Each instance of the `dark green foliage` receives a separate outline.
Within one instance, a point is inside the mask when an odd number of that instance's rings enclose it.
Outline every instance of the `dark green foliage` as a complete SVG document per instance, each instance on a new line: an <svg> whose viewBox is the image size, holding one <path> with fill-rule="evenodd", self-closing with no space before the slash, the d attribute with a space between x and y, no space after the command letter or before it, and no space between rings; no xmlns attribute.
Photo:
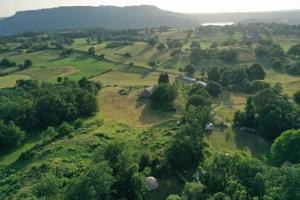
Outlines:
<svg viewBox="0 0 300 200"><path fill-rule="evenodd" d="M191 200L195 200L206 199L205 188L206 188L202 183L198 182L186 182L185 185L182 196L185 199Z"/></svg>
<svg viewBox="0 0 300 200"><path fill-rule="evenodd" d="M159 42L158 39L159 38L151 38L151 40L150 38L148 42L149 44L149 45L153 46L157 44Z"/></svg>
<svg viewBox="0 0 300 200"><path fill-rule="evenodd" d="M207 74L208 74L208 81L218 82L217 83L220 81L221 74L220 71L218 67L214 67L210 69Z"/></svg>
<svg viewBox="0 0 300 200"><path fill-rule="evenodd" d="M264 81L258 80L250 82L249 81L246 85L246 89L248 93L254 94L262 90L269 88L271 88L271 85L268 83Z"/></svg>
<svg viewBox="0 0 300 200"><path fill-rule="evenodd" d="M89 78L84 77L80 79L79 82L78 81L80 87L85 89L91 93L96 95L101 88L102 88L102 84L100 82L96 82L88 79Z"/></svg>
<svg viewBox="0 0 300 200"><path fill-rule="evenodd" d="M282 95L280 90L274 88L270 89L264 89L254 96L252 100L248 100L245 112L236 112L234 120L236 126L245 126L249 125L247 121L250 115L252 120L254 111L255 122L255 126L254 126L261 135L266 138L272 140L279 136L283 131L297 127L299 122L297 115L297 111L291 104L288 100L286 96Z"/></svg>
<svg viewBox="0 0 300 200"><path fill-rule="evenodd" d="M177 96L178 93L176 87L172 85L168 84L161 84L155 88L151 96L151 101L152 105L156 108L164 109L165 108L169 108Z"/></svg>
<svg viewBox="0 0 300 200"><path fill-rule="evenodd" d="M293 96L295 102L299 105L300 105L300 91L297 91Z"/></svg>
<svg viewBox="0 0 300 200"><path fill-rule="evenodd" d="M158 84L166 84L170 82L169 80L169 76L168 73L161 73L159 77Z"/></svg>
<svg viewBox="0 0 300 200"><path fill-rule="evenodd" d="M192 105L195 106L209 106L211 105L211 101L206 96L198 95L192 95L192 96L188 98L187 108L188 107Z"/></svg>
<svg viewBox="0 0 300 200"><path fill-rule="evenodd" d="M220 82L222 86L226 87L231 83L232 79L233 71L229 70L226 70L222 73ZM214 75L210 75L212 79L213 76ZM218 81L217 77L216 78ZM215 79L214 77L213 79Z"/></svg>
<svg viewBox="0 0 300 200"><path fill-rule="evenodd" d="M63 181L54 175L52 174L47 174L40 180L38 182L35 186L34 188L34 192L37 197L42 198L49 198L54 197L63 186Z"/></svg>
<svg viewBox="0 0 300 200"><path fill-rule="evenodd" d="M95 55L96 51L95 53L95 48L94 47L90 47L88 50L88 53L91 55Z"/></svg>
<svg viewBox="0 0 300 200"><path fill-rule="evenodd" d="M288 51L288 55L294 56L298 57L300 54L300 43L298 44L297 44L291 47Z"/></svg>
<svg viewBox="0 0 300 200"><path fill-rule="evenodd" d="M63 57L72 55L74 52L75 51L71 48L69 49L63 49L60 55Z"/></svg>
<svg viewBox="0 0 300 200"><path fill-rule="evenodd" d="M189 90L187 94L188 96L197 95L198 95L208 98L209 96L208 92L201 86L197 84L194 84Z"/></svg>
<svg viewBox="0 0 300 200"><path fill-rule="evenodd" d="M255 64L251 65L248 69L247 67L247 74L249 79L252 80L262 80L264 79L266 75L264 70L260 64Z"/></svg>
<svg viewBox="0 0 300 200"><path fill-rule="evenodd" d="M0 116L5 122L14 121L19 126L25 129L45 128L49 126L54 126L58 125L64 121L70 122L81 116L90 116L98 110L95 94L84 86L81 87L75 82L65 79L63 83L54 84L46 83L40 84L32 80L21 80L17 82L17 87L0 90L1 95L0 102ZM97 88L96 86L92 88Z"/></svg>
<svg viewBox="0 0 300 200"><path fill-rule="evenodd" d="M177 172L181 173L187 170L195 169L203 159L204 155L203 151L205 147L205 144L203 140L204 136L204 126L211 120L210 111L210 107L205 107L197 106L199 107L190 106L187 112L184 117L185 121L185 125L178 131L174 137L170 146L167 150L166 161L167 165L172 172Z"/></svg>
<svg viewBox="0 0 300 200"><path fill-rule="evenodd" d="M256 48L255 51L256 57L260 58L264 58L269 57L270 53L269 49L267 47L263 46L260 46Z"/></svg>
<svg viewBox="0 0 300 200"><path fill-rule="evenodd" d="M282 61L279 59L273 59L271 63L271 66L275 71L282 72L285 70L285 66L283 62L284 61Z"/></svg>
<svg viewBox="0 0 300 200"><path fill-rule="evenodd" d="M300 75L300 63L295 63L297 64L292 64L288 66L287 67L287 73L290 75Z"/></svg>
<svg viewBox="0 0 300 200"><path fill-rule="evenodd" d="M219 53L219 57L223 62L232 63L236 61L238 54L235 50L231 49L227 50L226 49L222 49Z"/></svg>
<svg viewBox="0 0 300 200"><path fill-rule="evenodd" d="M195 41L192 41L191 46L190 44L190 48L195 49L201 49L201 47L199 43Z"/></svg>
<svg viewBox="0 0 300 200"><path fill-rule="evenodd" d="M185 66L184 71L185 71L187 75L192 76L194 74L196 70L194 65L192 64L187 65Z"/></svg>
<svg viewBox="0 0 300 200"><path fill-rule="evenodd" d="M97 163L102 162L107 162L112 171L113 177L114 175L115 180L111 186L111 191L115 191L114 194L114 199L118 198L135 199L142 199L143 194L145 190L145 184L144 186L145 177L138 171L139 167L137 163L138 161L132 153L131 149L129 149L127 145L121 142L111 142L105 146L98 149L95 160Z"/></svg>
<svg viewBox="0 0 300 200"><path fill-rule="evenodd" d="M127 51L124 55L124 57L129 58L133 56L128 52Z"/></svg>
<svg viewBox="0 0 300 200"><path fill-rule="evenodd" d="M67 122L63 122L57 129L58 134L61 136L67 135L74 131L74 127L68 123Z"/></svg>
<svg viewBox="0 0 300 200"><path fill-rule="evenodd" d="M17 64L15 62L8 60L10 59L4 58L0 61L0 67L15 67Z"/></svg>
<svg viewBox="0 0 300 200"><path fill-rule="evenodd" d="M103 161L99 163L92 165L90 169L79 179L73 184L69 190L69 197L68 199L80 200L93 199L107 199L112 198L113 190L112 192L112 187L115 181L115 177L113 175L113 169L109 166L108 162Z"/></svg>
<svg viewBox="0 0 300 200"><path fill-rule="evenodd" d="M269 200L273 199L294 200L298 200L300 197L299 189L300 187L300 169L299 165L292 165L294 166L277 168L272 168L267 171L265 175L265 185L266 189L264 197Z"/></svg>
<svg viewBox="0 0 300 200"><path fill-rule="evenodd" d="M264 183L263 178L259 178L263 170L262 165L256 160L252 159L248 157L237 154L233 155L225 154L217 154L206 160L204 164L198 170L200 182L206 186L205 192L210 194L214 194L220 192L224 193L226 195L217 195L220 196L228 196L232 199L248 199L246 198L249 194L252 197L261 197L264 193Z"/></svg>
<svg viewBox="0 0 300 200"><path fill-rule="evenodd" d="M158 52L159 51L163 51L162 50L166 49L166 45L164 43L160 43L157 47Z"/></svg>
<svg viewBox="0 0 300 200"><path fill-rule="evenodd" d="M20 129L20 128L15 125L14 122L10 122L7 124L4 123L3 120L0 120L0 149L5 149L10 147L19 145L22 141L25 135L25 132L21 130Z"/></svg>
<svg viewBox="0 0 300 200"><path fill-rule="evenodd" d="M209 82L206 87L206 89L209 94L214 97L218 97L221 94L222 90L222 86L219 84L215 82Z"/></svg>
<svg viewBox="0 0 300 200"><path fill-rule="evenodd" d="M31 60L29 59L28 59L24 61L24 65L23 63L25 69L26 69L32 66L33 64Z"/></svg>
<svg viewBox="0 0 300 200"><path fill-rule="evenodd" d="M275 164L279 165L285 162L286 161L288 161L292 163L300 163L300 130L289 130L284 132L279 136L279 137L275 139L272 145L271 152L272 159Z"/></svg>

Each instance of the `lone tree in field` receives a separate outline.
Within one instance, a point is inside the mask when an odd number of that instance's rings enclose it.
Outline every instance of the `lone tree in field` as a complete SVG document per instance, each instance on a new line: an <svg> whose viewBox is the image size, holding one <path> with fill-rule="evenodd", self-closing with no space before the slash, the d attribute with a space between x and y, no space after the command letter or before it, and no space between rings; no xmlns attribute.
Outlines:
<svg viewBox="0 0 300 200"><path fill-rule="evenodd" d="M95 55L95 48L94 47L90 47L88 50L88 53L91 55Z"/></svg>
<svg viewBox="0 0 300 200"><path fill-rule="evenodd" d="M266 75L264 70L262 66L259 64L254 64L250 66L246 71L248 76L250 80L262 80L264 79Z"/></svg>
<svg viewBox="0 0 300 200"><path fill-rule="evenodd" d="M164 50L166 47L167 46L163 43L161 43L157 46L157 50L160 51Z"/></svg>
<svg viewBox="0 0 300 200"><path fill-rule="evenodd" d="M153 107L156 108L160 109L165 110L171 109L173 107L172 104L175 99L176 98L178 93L176 88L175 87L175 86L168 84L160 84L153 92L151 96L151 102Z"/></svg>
<svg viewBox="0 0 300 200"><path fill-rule="evenodd" d="M207 85L206 89L209 94L214 97L218 97L221 93L222 92L222 88L221 85L215 82L209 82Z"/></svg>
<svg viewBox="0 0 300 200"><path fill-rule="evenodd" d="M195 66L192 64L188 64L190 65L185 66L184 71L185 71L187 75L191 76L195 73L196 69L195 71Z"/></svg>
<svg viewBox="0 0 300 200"><path fill-rule="evenodd" d="M158 84L165 84L170 82L169 79L169 75L166 73L161 73L159 77Z"/></svg>
<svg viewBox="0 0 300 200"><path fill-rule="evenodd" d="M32 66L33 64L31 60L29 59L28 59L24 61L24 69L26 69Z"/></svg>

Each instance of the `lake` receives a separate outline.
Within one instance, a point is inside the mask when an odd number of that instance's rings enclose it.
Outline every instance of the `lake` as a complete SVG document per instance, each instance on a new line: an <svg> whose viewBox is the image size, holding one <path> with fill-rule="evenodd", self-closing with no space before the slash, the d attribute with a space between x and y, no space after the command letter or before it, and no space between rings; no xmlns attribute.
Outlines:
<svg viewBox="0 0 300 200"><path fill-rule="evenodd" d="M200 24L203 26L221 26L232 25L235 23L231 22L218 22L214 23L206 23Z"/></svg>

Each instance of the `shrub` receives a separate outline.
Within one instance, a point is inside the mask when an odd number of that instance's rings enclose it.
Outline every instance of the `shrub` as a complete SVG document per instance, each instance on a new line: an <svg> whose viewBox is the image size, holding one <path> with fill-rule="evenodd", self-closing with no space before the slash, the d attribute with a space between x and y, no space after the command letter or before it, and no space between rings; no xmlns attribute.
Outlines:
<svg viewBox="0 0 300 200"><path fill-rule="evenodd" d="M284 132L277 138L274 141L271 148L271 157L275 164L281 164L286 161L288 161L292 163L300 163L300 129L298 130L289 130Z"/></svg>

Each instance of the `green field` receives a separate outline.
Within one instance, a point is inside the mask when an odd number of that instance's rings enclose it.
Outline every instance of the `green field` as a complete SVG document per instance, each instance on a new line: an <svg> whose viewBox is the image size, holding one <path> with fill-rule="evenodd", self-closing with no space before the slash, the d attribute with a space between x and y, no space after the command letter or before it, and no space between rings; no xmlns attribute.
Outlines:
<svg viewBox="0 0 300 200"><path fill-rule="evenodd" d="M15 85L17 80L24 79L30 79L30 77L25 75L10 75L6 76L0 77L0 88L2 88L11 87Z"/></svg>

